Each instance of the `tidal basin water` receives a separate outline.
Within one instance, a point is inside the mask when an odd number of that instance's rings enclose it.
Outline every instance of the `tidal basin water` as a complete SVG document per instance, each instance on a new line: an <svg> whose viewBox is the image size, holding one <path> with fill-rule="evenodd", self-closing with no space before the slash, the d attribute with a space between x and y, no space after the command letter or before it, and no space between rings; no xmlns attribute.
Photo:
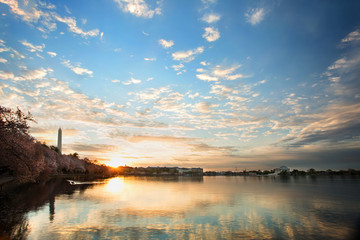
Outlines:
<svg viewBox="0 0 360 240"><path fill-rule="evenodd" d="M360 219L360 178L338 177L268 177L216 176L216 177L122 177L88 182L76 182L72 185L64 179L53 180L49 183L24 189L2 199L7 205L7 216L14 225L7 228L13 231L13 238L34 239L355 239L359 237ZM14 198L9 203L10 197Z"/></svg>

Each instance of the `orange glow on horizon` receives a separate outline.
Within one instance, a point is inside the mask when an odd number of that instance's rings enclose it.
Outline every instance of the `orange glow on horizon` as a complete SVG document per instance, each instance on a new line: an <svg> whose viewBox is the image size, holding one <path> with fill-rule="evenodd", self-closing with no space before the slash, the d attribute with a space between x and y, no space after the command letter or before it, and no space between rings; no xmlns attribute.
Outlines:
<svg viewBox="0 0 360 240"><path fill-rule="evenodd" d="M125 166L126 164L124 160L120 158L111 158L113 159L109 159L111 160L103 163L108 166L110 166L108 167L116 168L120 166Z"/></svg>

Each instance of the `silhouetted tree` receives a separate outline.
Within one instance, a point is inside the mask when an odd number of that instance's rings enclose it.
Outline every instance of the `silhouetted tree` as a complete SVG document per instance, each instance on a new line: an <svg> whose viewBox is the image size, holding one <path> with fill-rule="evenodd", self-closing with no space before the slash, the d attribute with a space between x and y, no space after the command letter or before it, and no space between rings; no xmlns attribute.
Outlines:
<svg viewBox="0 0 360 240"><path fill-rule="evenodd" d="M50 149L60 154L60 151L58 147L54 146L50 146Z"/></svg>
<svg viewBox="0 0 360 240"><path fill-rule="evenodd" d="M314 168L310 168L307 172L308 172L308 174L312 175L316 174L316 170Z"/></svg>
<svg viewBox="0 0 360 240"><path fill-rule="evenodd" d="M34 139L28 133L29 128L28 121L36 122L35 121L30 113L24 114L18 107L16 111L0 106L0 166L8 168L14 175L18 177L18 180L23 181L35 180L44 167L44 159L42 149L43 149L40 143L34 143Z"/></svg>

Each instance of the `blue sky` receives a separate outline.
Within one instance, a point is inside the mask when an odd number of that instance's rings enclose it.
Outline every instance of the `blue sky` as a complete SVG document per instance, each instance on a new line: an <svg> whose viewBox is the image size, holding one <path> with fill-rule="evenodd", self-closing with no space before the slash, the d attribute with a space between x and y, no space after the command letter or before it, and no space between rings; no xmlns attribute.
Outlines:
<svg viewBox="0 0 360 240"><path fill-rule="evenodd" d="M102 1L34 1L0 0L0 101L2 106L29 110L39 123L32 125L32 136L55 146L58 126L63 128L64 153L78 152L80 156L98 160L109 165L202 167L208 170L270 169L282 165L300 169L314 167L320 169L336 169L359 168L360 102L359 80L360 50L360 1L225 1L209 0L187 1L108 0Z"/></svg>

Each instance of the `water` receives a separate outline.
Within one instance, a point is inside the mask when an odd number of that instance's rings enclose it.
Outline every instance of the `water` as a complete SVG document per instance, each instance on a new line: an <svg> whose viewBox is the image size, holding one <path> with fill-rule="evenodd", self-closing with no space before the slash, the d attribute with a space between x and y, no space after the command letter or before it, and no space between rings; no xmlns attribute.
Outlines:
<svg viewBox="0 0 360 240"><path fill-rule="evenodd" d="M12 232L13 238L26 239L351 239L359 236L357 230L360 226L360 178L322 177L313 178L309 177L290 178L270 177L226 177L218 176L216 177L120 177L71 185L64 179L54 180L47 184L24 187L1 197L2 219L6 218L5 231Z"/></svg>

